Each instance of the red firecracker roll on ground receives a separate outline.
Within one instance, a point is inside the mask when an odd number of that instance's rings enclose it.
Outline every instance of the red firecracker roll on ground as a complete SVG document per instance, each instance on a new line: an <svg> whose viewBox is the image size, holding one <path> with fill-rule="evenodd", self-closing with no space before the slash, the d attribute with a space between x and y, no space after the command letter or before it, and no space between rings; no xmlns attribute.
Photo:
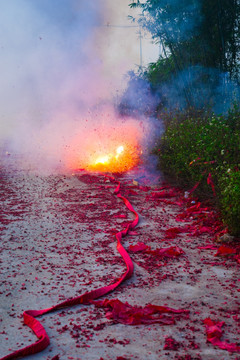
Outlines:
<svg viewBox="0 0 240 360"><path fill-rule="evenodd" d="M22 357L40 352L46 348L50 344L49 338L44 328L40 322L35 318L44 314L58 310L62 308L68 307L79 304L90 304L92 300L96 299L102 296L107 294L112 291L117 287L125 280L131 277L133 270L133 264L130 257L127 252L124 248L121 243L122 238L126 236L130 230L131 230L138 224L139 218L138 214L133 208L130 202L120 194L120 182L116 182L118 183L117 187L114 192L119 198L123 200L128 209L135 215L135 219L123 230L117 233L116 232L117 244L117 249L123 258L127 267L127 269L123 275L114 283L110 285L99 288L85 293L80 296L67 300L47 309L37 310L28 310L23 313L24 322L27 326L31 328L38 338L38 341L26 347L16 351L0 359L1 360L6 360L15 359L19 357ZM108 178L113 182L117 181L112 177Z"/></svg>

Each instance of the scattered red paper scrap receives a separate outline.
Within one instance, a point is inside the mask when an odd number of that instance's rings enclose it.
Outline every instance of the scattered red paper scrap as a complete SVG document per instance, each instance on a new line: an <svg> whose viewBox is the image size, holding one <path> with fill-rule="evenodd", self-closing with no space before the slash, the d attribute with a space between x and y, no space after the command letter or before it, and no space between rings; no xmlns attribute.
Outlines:
<svg viewBox="0 0 240 360"><path fill-rule="evenodd" d="M117 322L128 325L132 325L147 324L158 323L162 325L168 325L175 324L174 314L179 314L188 315L189 311L182 309L178 309L178 310L164 306L160 306L149 304L144 307L136 306L131 305L126 302L124 303L117 299L112 299L110 300L106 299L101 301L92 301L98 307L102 307L107 308L106 317Z"/></svg>
<svg viewBox="0 0 240 360"><path fill-rule="evenodd" d="M217 256L224 256L235 255L236 253L236 249L233 248L226 245L223 245L219 247L216 254L214 255Z"/></svg>
<svg viewBox="0 0 240 360"><path fill-rule="evenodd" d="M209 173L208 176L207 180L207 184L211 186L214 196L216 196L215 188L211 173Z"/></svg>
<svg viewBox="0 0 240 360"><path fill-rule="evenodd" d="M171 227L173 228L170 228L165 231L166 235L167 238L171 238L172 239L176 237L176 236L182 232L180 228L175 227Z"/></svg>
<svg viewBox="0 0 240 360"><path fill-rule="evenodd" d="M235 258L240 265L240 254L239 254L235 256Z"/></svg>
<svg viewBox="0 0 240 360"><path fill-rule="evenodd" d="M146 252L153 254L151 255L166 257L170 258L177 257L185 253L184 252L184 251L178 247L176 246L171 246L171 247L159 249L153 250L149 250Z"/></svg>
<svg viewBox="0 0 240 360"><path fill-rule="evenodd" d="M151 255L159 257L165 257L172 258L177 257L185 253L184 252L181 248L180 248L177 246L173 246L166 248L158 248L154 250L151 249L151 247L142 242L139 242L135 245L130 245L128 249L131 252L135 253L140 252L144 252Z"/></svg>
<svg viewBox="0 0 240 360"><path fill-rule="evenodd" d="M181 344L174 339L170 337L168 338L166 338L165 341L164 350L172 350L177 351L181 345Z"/></svg>
<svg viewBox="0 0 240 360"><path fill-rule="evenodd" d="M235 352L240 353L240 346L234 343L230 343L223 341L220 340L221 337L223 333L222 329L221 329L224 324L224 322L216 322L210 319L211 318L205 318L204 323L206 328L207 336L207 341L212 343L213 345L217 346L222 349L231 352Z"/></svg>
<svg viewBox="0 0 240 360"><path fill-rule="evenodd" d="M154 199L167 198L176 197L177 195L176 191L172 190L166 191L164 190L160 192L153 192L151 193L151 197Z"/></svg>
<svg viewBox="0 0 240 360"><path fill-rule="evenodd" d="M141 252L146 250L150 248L146 245L146 244L142 242L139 242L135 245L130 245L128 249L129 251L134 253L137 252Z"/></svg>

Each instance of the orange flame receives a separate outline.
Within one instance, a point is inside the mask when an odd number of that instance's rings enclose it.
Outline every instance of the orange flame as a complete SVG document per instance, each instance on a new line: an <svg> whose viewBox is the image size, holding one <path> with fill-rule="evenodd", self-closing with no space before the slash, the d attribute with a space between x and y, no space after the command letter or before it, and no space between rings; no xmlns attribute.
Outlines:
<svg viewBox="0 0 240 360"><path fill-rule="evenodd" d="M104 113L101 118L97 113L98 124L95 119L90 120L83 130L76 133L69 143L68 147L65 148L63 161L70 170L84 169L88 171L99 172L123 173L132 169L140 163L141 155L141 150L140 145L143 141L145 134L145 128L135 119L127 119L118 118L115 114L111 114Z"/></svg>
<svg viewBox="0 0 240 360"><path fill-rule="evenodd" d="M106 154L102 154L93 158L91 162L85 168L90 171L111 172L116 172L120 173L125 172L133 168L139 163L140 159L140 152L136 147L128 145L120 145L113 151Z"/></svg>

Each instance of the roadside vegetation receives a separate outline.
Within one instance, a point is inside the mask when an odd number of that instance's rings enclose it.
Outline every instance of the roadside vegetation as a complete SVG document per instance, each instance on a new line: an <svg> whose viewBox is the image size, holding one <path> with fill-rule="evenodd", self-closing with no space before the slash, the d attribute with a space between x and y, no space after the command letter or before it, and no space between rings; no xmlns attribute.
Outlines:
<svg viewBox="0 0 240 360"><path fill-rule="evenodd" d="M129 89L137 94L134 86L137 82L145 81L149 84L151 93L157 105L153 107L143 91L137 93L143 97L137 100L146 107L145 115L155 116L165 123L165 131L163 135L158 141L154 152L158 157L160 170L187 189L192 189L193 193L214 203L221 212L223 220L231 235L240 237L240 105L240 68L239 64L240 50L240 5L234 0L213 1L203 0L165 1L147 0L143 1L135 0L129 5L132 11L139 10L140 14L138 21L139 26L151 33L153 40L160 45L161 54L157 62L152 63L146 68L139 68L139 72L129 81ZM139 112L140 107L135 106Z"/></svg>
<svg viewBox="0 0 240 360"><path fill-rule="evenodd" d="M236 236L240 236L240 108L234 107L226 116L206 115L192 111L179 113L174 115L170 114L165 114L165 132L153 152L158 156L159 164L159 168L170 178L175 180L188 191L192 191L193 195L199 196L203 199L208 199L220 209L223 220L232 235Z"/></svg>

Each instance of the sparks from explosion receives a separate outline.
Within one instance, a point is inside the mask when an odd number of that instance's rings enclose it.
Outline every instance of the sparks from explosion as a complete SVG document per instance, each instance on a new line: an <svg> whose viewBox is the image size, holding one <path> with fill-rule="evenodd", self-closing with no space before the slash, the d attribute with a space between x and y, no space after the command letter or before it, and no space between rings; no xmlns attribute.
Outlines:
<svg viewBox="0 0 240 360"><path fill-rule="evenodd" d="M109 154L104 156L98 157L95 162L95 165L100 164L105 164L110 162L113 158L118 159L121 154L123 153L124 149L124 147L123 146L119 146L116 150L116 155L114 156L113 154Z"/></svg>
<svg viewBox="0 0 240 360"><path fill-rule="evenodd" d="M126 146L121 145L115 148L115 152L111 152L105 155L99 156L93 160L86 166L87 170L93 171L104 172L116 172L120 173L125 172L135 167L140 161L140 154L139 150L137 146L132 144L129 144Z"/></svg>

